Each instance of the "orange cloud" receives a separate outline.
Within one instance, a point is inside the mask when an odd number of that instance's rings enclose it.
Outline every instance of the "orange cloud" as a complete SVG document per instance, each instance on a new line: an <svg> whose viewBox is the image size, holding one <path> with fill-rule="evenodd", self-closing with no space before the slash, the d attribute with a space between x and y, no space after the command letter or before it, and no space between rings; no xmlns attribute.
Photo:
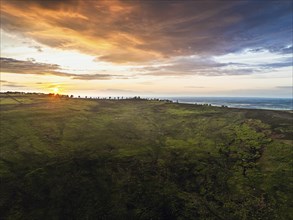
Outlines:
<svg viewBox="0 0 293 220"><path fill-rule="evenodd" d="M95 2L91 0L92 5L80 1L76 7L70 5L66 7L62 4L53 7L54 1L49 5L38 4L37 1L28 1L27 4L22 3L18 4L19 1L4 1L1 10L1 18L4 24L3 29L9 32L17 32L33 39L43 44L53 47L68 49L79 50L85 53L93 55L107 61L114 61L120 63L128 62L145 61L153 59L155 53L135 48L138 45L144 43L143 39L122 30L116 22L120 21L122 16L126 19L128 14L132 12L133 6L122 4L124 3L111 1L111 3L104 1Z"/></svg>
<svg viewBox="0 0 293 220"><path fill-rule="evenodd" d="M278 30L278 26L274 27L270 24L285 16L291 15L286 4L282 5L281 10L273 11L274 16L259 18L259 11L264 10L269 15L273 3L266 5L255 3L259 7L251 7L250 3L223 1L206 1L202 2L194 1L172 2L158 1L120 1L116 0L106 1L93 0L89 1L75 0L52 0L48 1L32 0L23 1L15 0L2 0L1 13L2 28L8 32L18 33L29 37L43 44L63 49L77 50L95 56L97 60L120 63L140 63L150 61L159 61L170 57L194 55L209 56L223 55L229 52L239 51L248 47L270 47L277 46L268 44L272 27ZM280 42L270 41L278 46L282 42L287 45L289 32L274 32L274 39L280 39ZM260 30L264 30L260 36ZM270 34L263 34L269 31Z"/></svg>

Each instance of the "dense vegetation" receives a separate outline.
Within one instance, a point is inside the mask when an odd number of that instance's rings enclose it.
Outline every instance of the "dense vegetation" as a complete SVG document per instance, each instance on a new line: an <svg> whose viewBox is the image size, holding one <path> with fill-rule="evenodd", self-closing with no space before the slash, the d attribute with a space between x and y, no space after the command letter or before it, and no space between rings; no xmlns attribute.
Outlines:
<svg viewBox="0 0 293 220"><path fill-rule="evenodd" d="M292 113L277 111L234 109L141 100L100 100L63 98L43 95L11 95L1 94L1 144L0 167L1 182L0 197L0 214L2 219L51 219L206 219L293 219L292 206Z"/></svg>

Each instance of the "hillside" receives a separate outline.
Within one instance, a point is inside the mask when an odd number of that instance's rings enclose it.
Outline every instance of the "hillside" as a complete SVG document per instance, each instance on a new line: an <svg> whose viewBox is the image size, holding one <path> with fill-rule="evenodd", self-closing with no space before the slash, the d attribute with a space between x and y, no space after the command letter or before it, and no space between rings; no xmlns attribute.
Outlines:
<svg viewBox="0 0 293 220"><path fill-rule="evenodd" d="M135 99L117 100L76 99L72 98L32 94L1 94L1 143L0 166L1 183L0 200L0 219L172 219L293 219L292 205L292 178L293 114L289 112L262 110L233 109L208 106L182 104Z"/></svg>

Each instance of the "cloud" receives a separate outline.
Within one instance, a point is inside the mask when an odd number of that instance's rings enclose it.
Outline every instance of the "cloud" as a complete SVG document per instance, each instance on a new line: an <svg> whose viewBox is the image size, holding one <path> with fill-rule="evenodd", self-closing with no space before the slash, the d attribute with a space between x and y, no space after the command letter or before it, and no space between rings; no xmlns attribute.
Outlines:
<svg viewBox="0 0 293 220"><path fill-rule="evenodd" d="M211 57L196 56L192 55L193 56L183 56L174 58L167 61L160 64L140 66L140 67L133 68L130 70L138 74L156 76L187 76L194 75L213 76L236 75L250 75L256 73L265 73L273 71L280 68L287 67L292 67L292 57L283 57L282 55L277 57L269 64L266 59L259 63L252 63L248 64L244 58L242 64L240 59L236 62L220 62L215 59ZM258 51L253 51L254 57L258 57Z"/></svg>
<svg viewBox="0 0 293 220"><path fill-rule="evenodd" d="M6 58L2 57L0 58L1 66L1 72L17 73L22 74L29 74L48 75L67 76L67 73L58 72L59 68L60 69L58 65L41 63L36 63L32 60L23 61L10 58Z"/></svg>
<svg viewBox="0 0 293 220"><path fill-rule="evenodd" d="M38 7L40 7L46 9L50 9L52 10L57 9L61 7L63 8L66 7L72 7L72 4L76 1L74 0L47 0L43 1L35 0L30 0L22 1L12 0L11 3L12 4L18 7L23 7L28 5L32 5Z"/></svg>
<svg viewBox="0 0 293 220"><path fill-rule="evenodd" d="M196 55L208 57L238 52L246 48L259 49L265 49L278 53L292 53L292 46L288 47L292 42L292 5L290 1L267 1L264 5L263 1L149 1L94 1L88 2L80 0L45 1L33 0L24 1L14 0L3 0L1 8L1 26L6 31L20 34L33 39L42 44L56 48L77 50L95 56L99 60L118 63L135 63L150 62L156 60L164 60L174 57Z"/></svg>
<svg viewBox="0 0 293 220"><path fill-rule="evenodd" d="M192 71L196 69L203 69L216 67L220 67L230 65L229 63L220 63L215 61L208 57L192 56L182 56L171 59L170 59L166 62L162 62L158 64L152 66L150 65L137 68L134 68L131 70L144 72L155 71L169 70L176 71L186 71L184 72Z"/></svg>
<svg viewBox="0 0 293 220"><path fill-rule="evenodd" d="M189 56L185 57L181 57L169 60L168 62L162 63L162 65L150 66L145 66L137 68L133 68L132 71L137 72L137 74L156 76L179 76L198 75L210 76L233 75L246 75L254 73L260 71L261 66L253 66L241 63L237 63L229 62L227 63L217 62L211 58L205 57L205 58L197 56Z"/></svg>
<svg viewBox="0 0 293 220"><path fill-rule="evenodd" d="M122 94L120 93L137 93L138 91L129 90L123 89L106 89L101 91L105 92L116 93Z"/></svg>
<svg viewBox="0 0 293 220"><path fill-rule="evenodd" d="M149 81L145 81L143 82L139 82L136 84L145 85L152 85L154 83Z"/></svg>
<svg viewBox="0 0 293 220"><path fill-rule="evenodd" d="M16 84L4 84L3 86L17 88L23 88L28 86Z"/></svg>
<svg viewBox="0 0 293 220"><path fill-rule="evenodd" d="M185 88L189 88L196 89L201 88L205 88L207 87L199 86L185 86Z"/></svg>
<svg viewBox="0 0 293 220"><path fill-rule="evenodd" d="M114 77L118 77L118 75L102 74L72 74L72 79L83 80L108 80L113 78Z"/></svg>
<svg viewBox="0 0 293 220"><path fill-rule="evenodd" d="M14 82L12 82L4 80L0 80L1 86L8 87L19 88L23 88L28 86L24 85Z"/></svg>
<svg viewBox="0 0 293 220"><path fill-rule="evenodd" d="M144 74L144 75L155 76L170 76L177 77L197 75L206 76L230 76L237 75L251 75L251 74L259 72L258 70L252 69L238 69L218 70L213 70L209 69L211 70L190 71L189 72L169 71L165 71L149 72Z"/></svg>
<svg viewBox="0 0 293 220"><path fill-rule="evenodd" d="M141 95L146 94L150 94L148 95L155 93L152 91L142 91L126 89L113 89L109 88L109 89L100 90L100 92L104 94L116 96L116 95L131 96Z"/></svg>
<svg viewBox="0 0 293 220"><path fill-rule="evenodd" d="M4 73L28 74L41 75L51 75L63 77L68 77L72 79L81 80L106 80L114 78L124 78L123 76L107 74L76 74L64 72L62 71L60 66L55 64L38 63L31 60L24 61L15 59L9 58L0 57L1 72Z"/></svg>
<svg viewBox="0 0 293 220"><path fill-rule="evenodd" d="M37 52L43 52L43 48L40 46L30 46L30 48L33 48L37 50Z"/></svg>
<svg viewBox="0 0 293 220"><path fill-rule="evenodd" d="M278 86L275 88L280 89L293 89L293 88L292 84L291 86Z"/></svg>
<svg viewBox="0 0 293 220"><path fill-rule="evenodd" d="M291 67L293 66L293 62L292 57L291 58L283 59L279 62L275 62L267 64L259 65L265 68L272 69L276 68Z"/></svg>

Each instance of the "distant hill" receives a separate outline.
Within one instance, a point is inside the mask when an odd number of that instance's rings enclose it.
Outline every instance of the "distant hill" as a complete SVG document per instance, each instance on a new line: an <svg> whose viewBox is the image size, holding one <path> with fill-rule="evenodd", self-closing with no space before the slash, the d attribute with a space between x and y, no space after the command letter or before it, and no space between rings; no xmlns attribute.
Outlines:
<svg viewBox="0 0 293 220"><path fill-rule="evenodd" d="M110 100L82 99L42 94L9 94L1 93L0 111L1 115L1 136L0 173L1 178L0 199L0 219L163 219L285 219L293 219L292 203L293 113L284 111L234 109L209 106L173 103L166 100L122 99Z"/></svg>

